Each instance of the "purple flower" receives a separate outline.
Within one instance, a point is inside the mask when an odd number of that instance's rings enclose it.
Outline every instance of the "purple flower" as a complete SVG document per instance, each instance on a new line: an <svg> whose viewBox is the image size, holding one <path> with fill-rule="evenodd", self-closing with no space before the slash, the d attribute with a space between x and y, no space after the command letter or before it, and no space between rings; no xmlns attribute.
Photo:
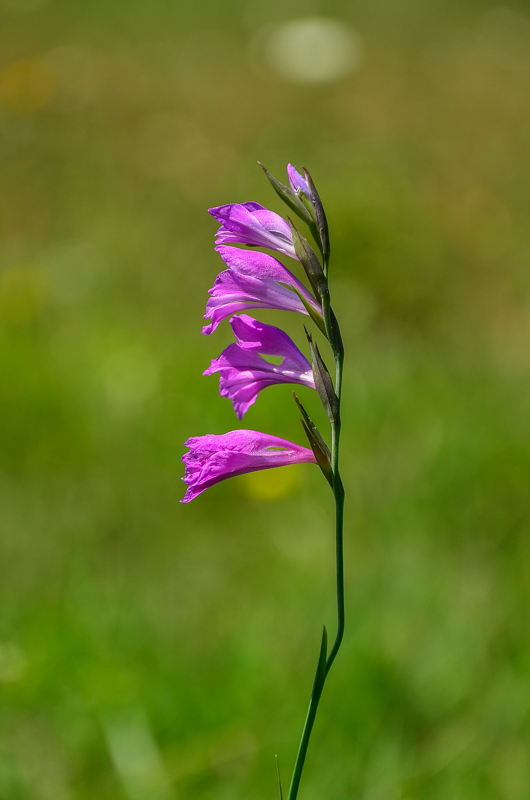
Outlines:
<svg viewBox="0 0 530 800"><path fill-rule="evenodd" d="M219 435L209 434L204 436L192 437L184 444L190 449L182 458L185 465L185 475L183 480L188 486L185 496L181 502L189 502L211 486L228 478L259 470L299 463L317 463L311 450L275 436L250 430L238 430Z"/></svg>
<svg viewBox="0 0 530 800"><path fill-rule="evenodd" d="M220 395L231 399L237 416L241 420L251 405L255 402L260 391L269 386L282 383L292 383L315 387L311 365L287 334L278 328L258 321L247 315L233 316L230 322L238 343L229 345L217 359L212 360L210 367L204 371L203 375L210 375L216 372L220 372ZM260 354L284 357L280 365L273 364L264 359Z"/></svg>
<svg viewBox="0 0 530 800"><path fill-rule="evenodd" d="M264 253L225 246L217 246L217 250L229 268L218 275L213 288L208 292L211 296L207 303L204 318L212 321L201 330L203 334L211 334L223 319L250 308L265 308L292 311L308 315L306 308L296 291L301 295L317 316L322 317L321 307L301 282L285 267L276 259Z"/></svg>
<svg viewBox="0 0 530 800"><path fill-rule="evenodd" d="M269 248L277 251L297 260L290 227L285 219L255 202L248 202L240 204L235 203L209 209L209 213L222 224L216 235L216 244L238 243Z"/></svg>
<svg viewBox="0 0 530 800"><path fill-rule="evenodd" d="M287 169L290 184L292 189L296 192L299 190L305 194L310 198L311 194L308 183L304 177L290 164L288 164Z"/></svg>

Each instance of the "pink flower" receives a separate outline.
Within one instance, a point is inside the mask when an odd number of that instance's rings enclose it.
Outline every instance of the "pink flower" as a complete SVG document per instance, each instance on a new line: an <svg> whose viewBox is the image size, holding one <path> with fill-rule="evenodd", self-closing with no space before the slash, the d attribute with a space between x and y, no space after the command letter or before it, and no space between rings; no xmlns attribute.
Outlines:
<svg viewBox="0 0 530 800"><path fill-rule="evenodd" d="M311 365L287 334L278 328L258 321L247 315L233 316L230 322L238 343L229 345L217 359L212 360L211 365L203 374L210 375L216 372L220 372L220 394L231 399L238 418L242 419L249 408L256 400L260 391L269 386L282 383L299 384L315 388ZM265 360L260 354L283 357L281 364L277 365Z"/></svg>
<svg viewBox="0 0 530 800"><path fill-rule="evenodd" d="M189 502L211 486L228 478L259 470L299 463L317 463L313 453L310 449L272 435L249 430L238 430L219 435L209 434L204 436L192 437L185 443L190 451L181 458L185 464L185 475L183 480L188 486L185 496L181 502Z"/></svg>
<svg viewBox="0 0 530 800"><path fill-rule="evenodd" d="M228 246L217 246L218 250L229 269L219 274L213 287L209 292L211 296L206 305L205 319L211 319L211 322L203 327L203 334L211 334L223 319L250 308L265 308L292 311L308 315L306 303L318 317L323 316L320 305L302 283L285 267L276 259L269 255L260 252L244 250ZM303 303L299 295L304 299Z"/></svg>
<svg viewBox="0 0 530 800"><path fill-rule="evenodd" d="M265 208L258 203L251 201L240 204L234 203L210 209L209 213L222 224L217 233L216 244L239 243L273 249L297 260L292 238L290 227L286 220L279 215Z"/></svg>

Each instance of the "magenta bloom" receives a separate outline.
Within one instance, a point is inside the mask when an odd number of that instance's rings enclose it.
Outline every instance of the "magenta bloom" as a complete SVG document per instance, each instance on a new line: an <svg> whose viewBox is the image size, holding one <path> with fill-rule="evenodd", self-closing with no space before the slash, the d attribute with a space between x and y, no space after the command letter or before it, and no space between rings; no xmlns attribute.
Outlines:
<svg viewBox="0 0 530 800"><path fill-rule="evenodd" d="M265 208L258 203L250 201L240 204L235 203L209 209L209 213L222 224L216 235L216 244L238 243L269 248L275 250L297 260L290 227L286 220L279 215Z"/></svg>
<svg viewBox="0 0 530 800"><path fill-rule="evenodd" d="M308 314L303 302L293 289L298 291L308 305L312 307L318 316L322 315L321 307L302 283L285 267L276 259L269 255L255 251L249 251L227 246L217 246L217 250L229 268L218 275L213 288L208 292L211 296L207 303L204 318L212 321L201 330L203 334L211 334L223 319L250 308L264 308L284 310Z"/></svg>
<svg viewBox="0 0 530 800"><path fill-rule="evenodd" d="M298 189L309 197L311 196L309 186L305 178L290 164L288 164L287 169L290 184L293 191L297 192Z"/></svg>
<svg viewBox="0 0 530 800"><path fill-rule="evenodd" d="M315 388L311 364L286 333L276 327L262 323L247 315L233 316L230 322L238 343L229 345L217 359L212 360L211 365L203 374L210 375L216 372L220 372L220 395L231 399L237 416L241 420L251 405L255 402L260 391L269 386L282 383L295 383ZM265 360L260 354L283 357L281 364L277 365Z"/></svg>
<svg viewBox="0 0 530 800"><path fill-rule="evenodd" d="M185 475L183 480L188 486L185 496L181 502L189 502L211 486L228 478L259 470L299 463L317 463L313 453L310 449L272 435L249 430L238 430L219 435L209 434L204 436L192 437L184 444L190 449L182 458L185 465Z"/></svg>

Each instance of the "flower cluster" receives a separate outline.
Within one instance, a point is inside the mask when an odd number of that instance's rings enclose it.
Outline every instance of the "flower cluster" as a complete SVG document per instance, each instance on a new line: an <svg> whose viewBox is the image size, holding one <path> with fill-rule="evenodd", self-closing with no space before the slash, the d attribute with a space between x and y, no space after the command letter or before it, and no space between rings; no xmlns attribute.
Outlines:
<svg viewBox="0 0 530 800"><path fill-rule="evenodd" d="M318 664L309 707L287 797L296 800L310 736L324 683L342 642L344 631L344 607L343 528L344 491L339 473L340 405L344 352L338 323L331 309L328 276L330 249L326 217L312 178L305 169L303 177L293 166L288 165L289 186L282 184L263 168L271 184L282 200L308 227L320 255L299 232L292 222L254 202L226 205L210 209L210 213L220 224L216 237L216 247L227 268L217 276L206 306L204 334L210 334L228 317L236 340L214 359L203 375L219 374L220 395L231 399L236 416L241 420L262 390L272 385L286 383L306 386L316 391L329 419L331 430L331 452L294 392L294 397L302 416L301 420L310 449L271 434L248 430L236 430L220 435L209 434L188 439L189 452L184 455L186 492L182 502L189 502L211 486L227 478L255 471L305 462L317 464L330 484L335 500L335 520L337 595L337 633L329 654L327 650L327 632L324 626ZM311 359L307 358L283 330L255 319L244 312L250 309L273 309L298 313L310 318L327 339L335 362L335 383L331 378L311 333L306 330ZM310 289L275 257L265 252L241 248L235 245L272 250L297 262L295 268L303 267ZM272 363L263 356L276 357L280 362Z"/></svg>
<svg viewBox="0 0 530 800"><path fill-rule="evenodd" d="M323 267L311 246L298 232L291 222L255 202L233 203L208 210L220 224L216 237L216 247L227 268L217 276L206 306L204 334L210 334L228 317L237 342L228 346L203 374L219 373L221 395L231 400L238 419L242 419L261 391L270 385L287 383L302 385L317 390L329 414L335 397L333 386L316 346L308 334L312 358L311 363L285 332L241 312L251 309L272 309L296 312L311 318L329 339L333 335L327 288L326 267L328 255L327 228L320 200L308 173L304 177L288 164L289 187L281 184L265 170L274 188L287 205L308 224L321 252ZM305 411L297 399L303 418L302 423L311 447L307 448L272 435L250 430L237 430L224 434L193 437L186 442L189 452L184 456L186 492L183 502L189 502L212 485L227 478L258 470L304 462L317 463L331 482L331 467L329 450ZM260 251L244 249L232 245L267 248L301 263L311 284L312 292L275 257ZM283 360L278 365L267 360L263 356L279 357Z"/></svg>

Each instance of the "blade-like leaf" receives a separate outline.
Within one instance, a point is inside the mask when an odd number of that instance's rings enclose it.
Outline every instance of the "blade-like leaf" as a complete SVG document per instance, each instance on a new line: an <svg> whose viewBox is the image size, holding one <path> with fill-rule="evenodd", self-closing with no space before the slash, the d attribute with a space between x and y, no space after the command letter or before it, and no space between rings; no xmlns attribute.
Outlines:
<svg viewBox="0 0 530 800"><path fill-rule="evenodd" d="M293 397L298 407L304 418L304 421L311 430L312 434L318 442L319 447L327 458L331 461L331 454L329 449L323 438L311 419L294 391L293 392Z"/></svg>
<svg viewBox="0 0 530 800"><path fill-rule="evenodd" d="M311 349L313 373L316 389L330 421L338 420L339 416L339 405L331 377L322 359L317 345L313 340L312 335L306 330L307 338Z"/></svg>
<svg viewBox="0 0 530 800"><path fill-rule="evenodd" d="M331 455L329 449L318 430L300 402L295 392L293 392L293 396L303 417L301 421L305 433L312 450L314 454L318 465L332 487L333 479L331 464Z"/></svg>
<svg viewBox="0 0 530 800"><path fill-rule="evenodd" d="M334 345L336 349L339 353L344 353L344 348L341 334L339 325L335 315L332 309L330 309L330 317L332 333L334 338Z"/></svg>
<svg viewBox="0 0 530 800"><path fill-rule="evenodd" d="M275 757L276 761L277 773L279 790L279 794L280 800L283 800L283 794L281 782L280 772L279 767L278 756L276 755Z"/></svg>

